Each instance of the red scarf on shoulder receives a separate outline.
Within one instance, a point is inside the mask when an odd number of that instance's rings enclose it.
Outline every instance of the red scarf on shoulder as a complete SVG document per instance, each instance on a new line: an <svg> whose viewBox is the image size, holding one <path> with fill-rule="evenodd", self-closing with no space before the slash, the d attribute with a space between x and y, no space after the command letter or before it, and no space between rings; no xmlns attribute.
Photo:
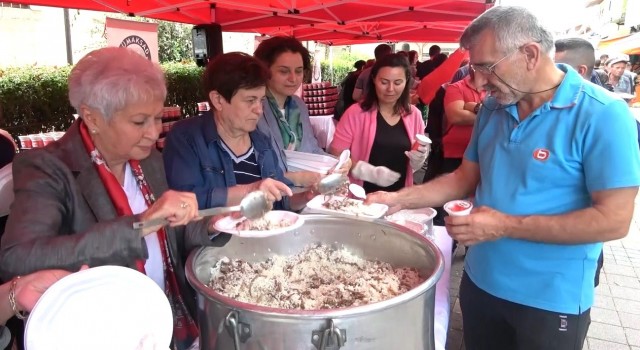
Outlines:
<svg viewBox="0 0 640 350"><path fill-rule="evenodd" d="M175 349L188 349L198 336L199 332L183 301L170 257L168 243L165 230L162 228L156 232L160 243L165 281L165 292L172 308L174 319L173 345ZM82 141L93 162L115 208L118 216L128 216L133 215L125 191L110 170L99 151L95 146L89 134L89 130L84 122L80 121L79 129ZM151 207L156 200L143 174L139 161L130 159L129 164L138 185L144 197L147 207ZM136 267L139 272L146 274L144 267L145 261L140 259L136 261Z"/></svg>

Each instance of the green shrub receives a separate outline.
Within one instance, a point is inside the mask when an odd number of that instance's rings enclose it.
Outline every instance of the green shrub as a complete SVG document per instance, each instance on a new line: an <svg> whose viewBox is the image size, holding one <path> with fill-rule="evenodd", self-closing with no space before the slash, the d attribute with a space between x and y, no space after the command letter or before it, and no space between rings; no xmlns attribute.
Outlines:
<svg viewBox="0 0 640 350"><path fill-rule="evenodd" d="M67 77L72 67L25 67L23 68L12 68L0 72L0 127L10 132L14 137L23 134L52 130L65 130L73 120L72 114L74 110L69 104L67 96Z"/></svg>
<svg viewBox="0 0 640 350"><path fill-rule="evenodd" d="M352 61L351 63L347 62L334 60L332 65L333 71L331 69L329 61L322 61L321 63L322 81L330 81L332 85L339 85L349 72L354 70Z"/></svg>
<svg viewBox="0 0 640 350"><path fill-rule="evenodd" d="M329 60L321 61L322 81L330 81L334 85L339 85L349 72L355 70L354 63L359 60L367 60L366 56L359 54L353 54L346 52L339 54L331 60L333 71L331 69Z"/></svg>
<svg viewBox="0 0 640 350"><path fill-rule="evenodd" d="M73 121L72 113L76 113L69 103L67 92L67 79L72 66L63 67L31 67L11 68L0 70L0 128L7 130L15 137L19 135L55 130L66 130ZM205 100L205 96L200 87L201 74L203 69L191 64L169 63L162 66L166 73L168 91L166 105L181 105L183 110L183 115L194 115L196 108L196 103Z"/></svg>
<svg viewBox="0 0 640 350"><path fill-rule="evenodd" d="M183 115L194 115L197 111L197 107L196 103L207 100L206 94L202 88L201 79L204 68L197 67L194 63L189 64L175 63L167 63L162 65L166 75L167 84L168 88L166 105L178 105L182 107Z"/></svg>

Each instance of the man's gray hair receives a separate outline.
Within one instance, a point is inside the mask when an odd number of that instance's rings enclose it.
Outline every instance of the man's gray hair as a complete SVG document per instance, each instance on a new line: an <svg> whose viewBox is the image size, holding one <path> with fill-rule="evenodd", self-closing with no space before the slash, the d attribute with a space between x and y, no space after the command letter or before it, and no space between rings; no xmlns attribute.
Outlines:
<svg viewBox="0 0 640 350"><path fill-rule="evenodd" d="M106 120L110 119L117 112L134 103L140 103L152 101L165 101L167 92L164 74L160 67L134 51L123 47L106 47L91 52L81 59L72 70L68 78L69 100L72 106L80 113L80 106L83 104L99 110Z"/></svg>
<svg viewBox="0 0 640 350"><path fill-rule="evenodd" d="M465 30L460 39L460 43L461 47L468 49L476 44L479 34L488 29L493 31L496 39L496 45L506 55L516 50L523 45L532 42L538 42L541 46L544 53L548 55L553 51L554 43L551 33L540 24L536 16L526 9L518 6L497 6L488 10L473 21Z"/></svg>

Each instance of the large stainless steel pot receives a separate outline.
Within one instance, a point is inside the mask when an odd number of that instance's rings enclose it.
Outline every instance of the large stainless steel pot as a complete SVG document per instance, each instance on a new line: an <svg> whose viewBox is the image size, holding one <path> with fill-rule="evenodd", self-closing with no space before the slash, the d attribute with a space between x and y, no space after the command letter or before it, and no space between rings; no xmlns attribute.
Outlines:
<svg viewBox="0 0 640 350"><path fill-rule="evenodd" d="M433 329L434 323L435 286L444 269L444 260L441 252L430 240L401 226L381 220L373 221L364 221L347 218L318 215L308 215L302 227L292 232L264 238L239 238L234 236L224 247L218 248L209 247L196 250L189 256L186 267L188 281L198 293L198 315L201 334L200 339L201 349L214 350L242 349L253 350L303 350L334 349L347 350L434 349ZM290 310L269 308L237 301L219 294L206 286L210 278L210 269L220 257L240 258L250 261L262 261L273 255L292 255L301 251L306 245L319 242L338 248L345 247L362 258L387 262L395 266L408 266L417 268L427 280L409 292L383 302L356 307L333 310Z"/></svg>

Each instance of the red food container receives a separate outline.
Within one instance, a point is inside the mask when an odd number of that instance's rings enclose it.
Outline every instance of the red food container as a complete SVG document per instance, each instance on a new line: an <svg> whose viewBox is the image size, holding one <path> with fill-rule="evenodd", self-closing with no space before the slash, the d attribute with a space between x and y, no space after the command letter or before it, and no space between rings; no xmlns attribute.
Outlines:
<svg viewBox="0 0 640 350"><path fill-rule="evenodd" d="M32 148L40 148L44 146L42 138L42 136L38 134L32 134L28 136L30 136L32 143Z"/></svg>
<svg viewBox="0 0 640 350"><path fill-rule="evenodd" d="M32 145L32 141L29 135L20 135L22 136L18 136L19 140L21 145L20 145L22 149L29 149L33 147Z"/></svg>

